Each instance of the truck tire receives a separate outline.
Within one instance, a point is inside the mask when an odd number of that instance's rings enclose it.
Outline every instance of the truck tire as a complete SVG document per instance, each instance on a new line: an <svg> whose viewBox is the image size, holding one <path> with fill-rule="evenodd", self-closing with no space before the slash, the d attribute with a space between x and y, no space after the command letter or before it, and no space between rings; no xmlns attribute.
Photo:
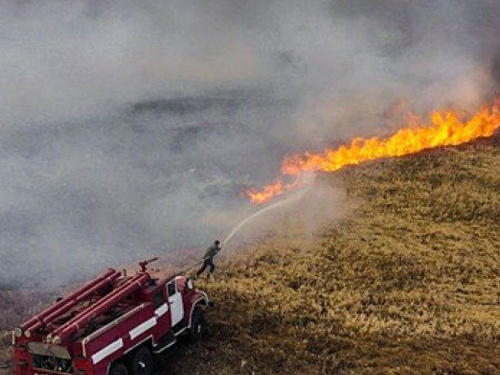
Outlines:
<svg viewBox="0 0 500 375"><path fill-rule="evenodd" d="M189 335L193 341L198 341L207 335L208 329L207 323L204 315L204 311L197 307L194 310L191 321L191 325L189 329Z"/></svg>
<svg viewBox="0 0 500 375"><path fill-rule="evenodd" d="M113 365L109 373L109 375L129 375L129 372L127 367L122 363L118 363L114 365Z"/></svg>
<svg viewBox="0 0 500 375"><path fill-rule="evenodd" d="M153 371L154 363L152 354L149 348L143 346L138 349L132 356L130 364L130 370L131 375L151 375Z"/></svg>

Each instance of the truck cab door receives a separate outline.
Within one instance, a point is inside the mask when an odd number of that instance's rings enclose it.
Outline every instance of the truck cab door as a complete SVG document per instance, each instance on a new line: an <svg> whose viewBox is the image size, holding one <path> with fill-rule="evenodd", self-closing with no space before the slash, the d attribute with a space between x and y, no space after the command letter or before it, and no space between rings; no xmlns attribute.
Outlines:
<svg viewBox="0 0 500 375"><path fill-rule="evenodd" d="M180 322L183 318L184 314L184 310L182 296L176 285L176 281L175 279L170 282L167 285L168 300L170 305L171 317L171 326L173 327Z"/></svg>

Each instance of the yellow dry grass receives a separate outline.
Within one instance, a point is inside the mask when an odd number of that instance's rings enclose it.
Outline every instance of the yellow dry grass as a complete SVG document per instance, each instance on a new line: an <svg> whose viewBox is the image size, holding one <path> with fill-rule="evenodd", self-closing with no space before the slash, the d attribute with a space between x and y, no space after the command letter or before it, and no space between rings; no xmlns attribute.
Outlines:
<svg viewBox="0 0 500 375"><path fill-rule="evenodd" d="M318 176L316 184L320 186L334 186L345 191L342 205L345 215L312 232L301 204L283 211L266 230L258 241L248 242L237 249L226 249L228 255L239 254L239 262L228 256L221 260L216 279L209 282L200 279L197 286L207 291L218 304L209 313L212 334L204 344L179 347L165 358L161 368L165 373L186 374L452 374L500 374L500 140L490 139L455 148L438 149L399 159L380 161L347 169L335 174Z"/></svg>
<svg viewBox="0 0 500 375"><path fill-rule="evenodd" d="M198 371L213 374L500 374L500 190L500 149L493 139L459 147L434 150L400 159L381 161L347 169L338 174L319 176L317 184L343 185L346 189L350 211L342 220L330 223L312 238L300 224L300 207L283 214L281 222L261 240L246 249L248 256L239 264L227 264L214 281L202 286L219 302L211 314L213 354L189 364ZM184 365L178 364L180 370L189 371Z"/></svg>

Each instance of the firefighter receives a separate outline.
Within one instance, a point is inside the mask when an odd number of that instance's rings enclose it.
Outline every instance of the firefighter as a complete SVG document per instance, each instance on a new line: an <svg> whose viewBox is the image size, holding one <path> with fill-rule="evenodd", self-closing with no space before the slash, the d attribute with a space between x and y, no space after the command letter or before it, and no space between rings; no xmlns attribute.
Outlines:
<svg viewBox="0 0 500 375"><path fill-rule="evenodd" d="M196 274L196 278L200 275L205 271L207 267L210 267L209 272L209 274L213 274L214 270L215 270L215 266L213 262L213 259L221 249L220 241L216 240L212 245L207 248L205 254L203 258L203 264Z"/></svg>

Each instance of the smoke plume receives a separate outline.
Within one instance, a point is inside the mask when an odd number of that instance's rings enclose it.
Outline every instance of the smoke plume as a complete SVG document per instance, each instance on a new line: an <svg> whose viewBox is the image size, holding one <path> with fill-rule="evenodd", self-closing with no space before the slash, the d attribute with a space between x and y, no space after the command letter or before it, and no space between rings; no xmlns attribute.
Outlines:
<svg viewBox="0 0 500 375"><path fill-rule="evenodd" d="M230 0L188 1L75 1L71 2L2 0L0 18L0 154L0 285L14 284L22 278L54 285L75 276L95 273L104 266L128 263L173 249L205 247L209 242L228 233L234 225L254 210L240 193L249 186L273 179L285 153L323 146L355 136L384 134L401 124L408 110L422 113L447 106L470 111L496 92L499 83L500 3L496 1L437 0L433 1L386 0L282 0L242 2Z"/></svg>

